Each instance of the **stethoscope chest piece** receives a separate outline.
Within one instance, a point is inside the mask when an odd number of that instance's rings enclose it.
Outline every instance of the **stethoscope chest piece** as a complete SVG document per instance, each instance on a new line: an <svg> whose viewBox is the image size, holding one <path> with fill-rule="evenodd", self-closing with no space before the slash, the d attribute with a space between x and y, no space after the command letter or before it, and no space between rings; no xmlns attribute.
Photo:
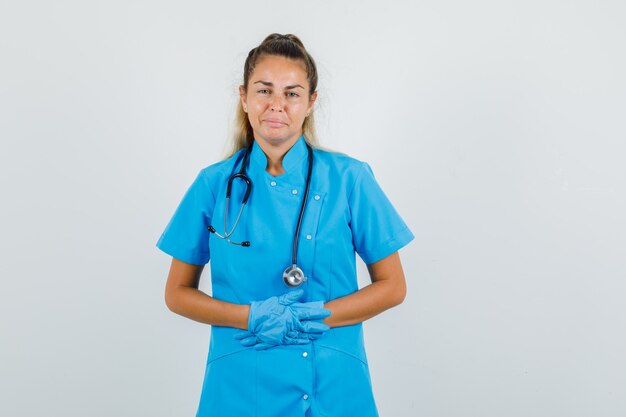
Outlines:
<svg viewBox="0 0 626 417"><path fill-rule="evenodd" d="M283 279L286 285L290 287L296 287L300 286L303 282L307 280L302 270L294 264L285 269L283 275Z"/></svg>

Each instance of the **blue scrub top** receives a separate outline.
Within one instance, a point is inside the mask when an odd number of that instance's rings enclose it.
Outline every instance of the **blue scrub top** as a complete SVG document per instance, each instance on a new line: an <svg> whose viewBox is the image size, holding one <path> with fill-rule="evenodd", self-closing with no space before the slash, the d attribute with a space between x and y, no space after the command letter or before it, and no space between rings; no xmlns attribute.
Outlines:
<svg viewBox="0 0 626 417"><path fill-rule="evenodd" d="M267 157L255 141L251 152L247 173L253 183L250 197L231 240L251 242L249 247L236 246L210 233L207 226L212 225L223 236L226 186L229 176L239 171L245 149L240 150L231 157L202 169L186 192L155 246L173 257L191 264L202 265L211 261L212 297L231 303L244 304L282 294L290 290L283 281L282 272L291 264L294 234L305 188L308 165L305 139L302 135L282 159L284 174L273 176L266 171ZM232 335L241 329L212 325L206 370L197 416L377 416L364 344L362 322L354 325L330 328L322 337L305 345L278 346L259 351L243 346ZM296 261L308 279L300 287L306 291L301 301L329 301L358 291L355 252L368 264L381 260L408 244L414 237L377 182L369 165L346 155L314 148L314 162L308 201L303 217ZM239 211L244 189L242 181L235 180L230 201L228 227L230 231Z"/></svg>

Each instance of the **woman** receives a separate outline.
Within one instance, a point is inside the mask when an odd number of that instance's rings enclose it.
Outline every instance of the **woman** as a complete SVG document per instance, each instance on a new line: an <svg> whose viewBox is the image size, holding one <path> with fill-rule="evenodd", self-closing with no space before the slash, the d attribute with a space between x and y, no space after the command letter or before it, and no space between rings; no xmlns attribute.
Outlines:
<svg viewBox="0 0 626 417"><path fill-rule="evenodd" d="M415 238L376 182L369 165L345 155L324 150L317 145L313 127L313 108L317 95L317 73L315 62L295 35L270 34L259 46L251 50L245 62L233 155L200 170L158 241L156 246L173 257L166 286L165 300L168 308L181 315L211 325L211 337L203 386L197 416L378 416L362 337L362 322L402 302L407 290L398 251ZM355 251L367 265L372 283L359 290L357 281ZM198 290L198 280L210 258L211 266L212 297ZM232 179L230 199L226 196L230 177L238 172L248 176L250 185L240 176Z"/></svg>

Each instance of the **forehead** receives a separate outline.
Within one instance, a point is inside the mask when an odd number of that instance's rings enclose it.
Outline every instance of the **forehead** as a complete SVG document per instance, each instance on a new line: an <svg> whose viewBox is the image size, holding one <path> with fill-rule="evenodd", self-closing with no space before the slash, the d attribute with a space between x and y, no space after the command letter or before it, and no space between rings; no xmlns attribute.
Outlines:
<svg viewBox="0 0 626 417"><path fill-rule="evenodd" d="M252 73L250 79L250 84L260 80L272 82L276 85L298 83L302 85L308 84L306 70L304 64L301 60L296 60L287 58L280 56L269 55L258 60Z"/></svg>

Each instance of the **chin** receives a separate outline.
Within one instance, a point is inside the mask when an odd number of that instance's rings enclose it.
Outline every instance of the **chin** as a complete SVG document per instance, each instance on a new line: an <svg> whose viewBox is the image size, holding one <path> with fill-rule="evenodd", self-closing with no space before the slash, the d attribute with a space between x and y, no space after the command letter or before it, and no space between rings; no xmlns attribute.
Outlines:
<svg viewBox="0 0 626 417"><path fill-rule="evenodd" d="M268 133L261 136L262 140L263 140L271 144L279 144L289 140L290 136L277 131L269 131Z"/></svg>

